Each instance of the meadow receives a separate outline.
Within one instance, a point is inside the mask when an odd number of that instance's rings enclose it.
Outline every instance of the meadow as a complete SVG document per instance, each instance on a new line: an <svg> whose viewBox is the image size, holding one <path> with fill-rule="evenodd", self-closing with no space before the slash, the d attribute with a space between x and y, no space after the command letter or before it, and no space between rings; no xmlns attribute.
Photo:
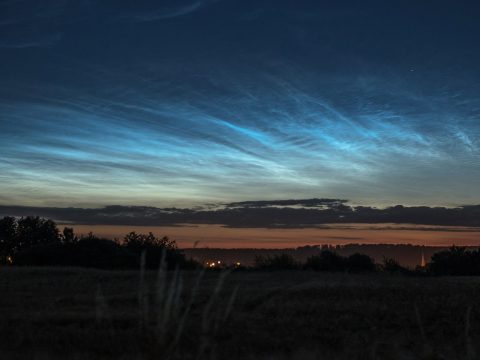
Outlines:
<svg viewBox="0 0 480 360"><path fill-rule="evenodd" d="M0 267L0 359L313 359L477 359L480 352L480 308L480 277L414 277L383 274L333 274L304 271L257 271L241 270L229 272L209 271L112 271L71 268Z"/></svg>

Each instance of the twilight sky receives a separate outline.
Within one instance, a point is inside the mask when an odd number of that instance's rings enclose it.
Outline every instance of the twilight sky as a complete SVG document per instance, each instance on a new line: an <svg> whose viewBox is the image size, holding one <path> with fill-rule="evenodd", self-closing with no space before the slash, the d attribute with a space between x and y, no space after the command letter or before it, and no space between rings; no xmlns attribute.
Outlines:
<svg viewBox="0 0 480 360"><path fill-rule="evenodd" d="M347 198L356 203L374 205L401 204L452 205L480 203L480 4L473 1L338 1L220 0L120 1L60 0L54 1L0 0L0 204L47 206L160 205L190 205L208 202L321 197Z"/></svg>

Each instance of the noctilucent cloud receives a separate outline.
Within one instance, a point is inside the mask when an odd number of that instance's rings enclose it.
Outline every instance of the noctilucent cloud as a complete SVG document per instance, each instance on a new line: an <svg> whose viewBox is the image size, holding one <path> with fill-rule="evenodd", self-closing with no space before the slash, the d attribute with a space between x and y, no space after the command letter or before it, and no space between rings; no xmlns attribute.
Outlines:
<svg viewBox="0 0 480 360"><path fill-rule="evenodd" d="M402 204L450 205L480 203L480 4L470 1L280 1L276 0L118 1L65 0L56 1L0 0L0 204L56 206L97 206L109 204L186 205L209 202L291 198L338 197L371 205Z"/></svg>

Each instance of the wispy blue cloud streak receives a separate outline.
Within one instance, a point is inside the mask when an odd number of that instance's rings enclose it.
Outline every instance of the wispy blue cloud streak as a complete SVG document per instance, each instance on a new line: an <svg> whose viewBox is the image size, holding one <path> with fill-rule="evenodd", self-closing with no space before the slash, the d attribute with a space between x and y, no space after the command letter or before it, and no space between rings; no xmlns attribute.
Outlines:
<svg viewBox="0 0 480 360"><path fill-rule="evenodd" d="M394 203L455 205L480 201L478 186L480 175L480 103L476 69L468 61L480 58L476 52L464 61L450 63L447 51L429 69L420 57L390 60L395 47L407 47L399 34L391 48L385 44L382 56L369 52L374 44L359 52L344 44L357 39L339 29L333 39L327 38L332 30L318 26L322 12L297 11L284 2L276 12L264 10L245 27L244 17L255 10L233 1L211 3L196 13L202 3L192 2L165 13L166 6L155 7L153 2L135 9L92 6L75 8L79 21L68 27L60 14L67 12L63 6L47 14L57 20L53 30L62 33L62 41L55 45L55 51L7 49L0 75L6 80L0 91L0 202L5 204L99 206L113 203L151 205L188 205L213 201L238 201L252 199L332 197L348 198L355 202L381 205ZM146 7L153 10L144 24L123 25L108 20L144 12ZM160 21L195 12L189 22ZM21 45L21 38L10 35L8 40ZM471 51L455 43L459 54ZM50 28L38 34L39 39L52 33ZM90 22L89 10L97 15L95 22ZM378 34L376 27L364 31ZM333 65L327 55L337 59ZM268 33L273 27L278 34Z"/></svg>

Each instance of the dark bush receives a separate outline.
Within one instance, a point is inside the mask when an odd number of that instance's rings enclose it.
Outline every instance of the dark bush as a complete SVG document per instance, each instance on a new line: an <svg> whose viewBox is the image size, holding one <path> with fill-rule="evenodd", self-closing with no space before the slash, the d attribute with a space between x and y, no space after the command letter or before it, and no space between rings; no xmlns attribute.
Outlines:
<svg viewBox="0 0 480 360"><path fill-rule="evenodd" d="M104 269L138 268L138 262L135 255L130 252L117 243L107 239L94 238L90 237L89 238L81 239L76 243L66 246L74 250L71 263L75 266L100 268Z"/></svg>
<svg viewBox="0 0 480 360"><path fill-rule="evenodd" d="M400 265L398 261L392 258L388 258L384 257L383 262L380 266L380 268L383 272L391 274L399 274L403 275L404 274L410 274L411 272L412 271Z"/></svg>
<svg viewBox="0 0 480 360"><path fill-rule="evenodd" d="M78 241L79 239L75 234L73 228L65 227L62 233L62 234L61 238L64 243L73 243Z"/></svg>
<svg viewBox="0 0 480 360"><path fill-rule="evenodd" d="M478 250L467 251L464 247L459 247L453 246L447 250L446 250L435 253L432 257L430 262L427 267L427 272L436 275L455 275L459 276L464 275L475 276L480 275L480 251Z"/></svg>
<svg viewBox="0 0 480 360"><path fill-rule="evenodd" d="M347 270L348 271L353 273L372 272L376 270L376 266L373 259L367 255L358 253L356 253L349 256L345 261Z"/></svg>
<svg viewBox="0 0 480 360"><path fill-rule="evenodd" d="M160 262L163 255L166 262L167 269L171 270L177 267L183 269L192 269L198 267L197 263L191 260L187 260L182 252L177 247L175 242L166 237L158 238L153 233L143 234L138 234L134 232L131 232L124 237L123 247L128 251L137 256L139 266L140 257L143 252L145 252L145 267L149 269L155 269L160 266Z"/></svg>
<svg viewBox="0 0 480 360"><path fill-rule="evenodd" d="M75 243L54 243L43 245L38 245L18 252L14 258L14 265L25 266L71 266L86 267L104 269L120 269L137 268L138 261L136 256L120 246L120 245L111 240L88 237Z"/></svg>
<svg viewBox="0 0 480 360"><path fill-rule="evenodd" d="M71 260L71 250L62 244L60 243L50 243L52 244L38 245L20 251L13 257L13 265L20 266L67 266Z"/></svg>
<svg viewBox="0 0 480 360"><path fill-rule="evenodd" d="M339 272L344 271L347 269L346 259L334 252L329 250L322 250L318 255L314 255L308 258L304 266L305 270L306 269L317 271L335 272Z"/></svg>
<svg viewBox="0 0 480 360"><path fill-rule="evenodd" d="M255 259L255 267L259 269L266 270L290 270L299 269L300 265L291 255L285 254L270 256L265 257L261 256L257 256Z"/></svg>

